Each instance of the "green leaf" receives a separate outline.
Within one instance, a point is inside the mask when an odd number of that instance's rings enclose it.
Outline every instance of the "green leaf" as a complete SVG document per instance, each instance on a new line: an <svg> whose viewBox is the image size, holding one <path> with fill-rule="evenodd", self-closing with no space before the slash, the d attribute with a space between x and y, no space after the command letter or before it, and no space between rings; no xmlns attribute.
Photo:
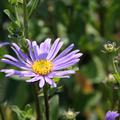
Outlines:
<svg viewBox="0 0 120 120"><path fill-rule="evenodd" d="M18 2L23 4L23 0L18 0Z"/></svg>
<svg viewBox="0 0 120 120"><path fill-rule="evenodd" d="M8 1L12 4L17 4L19 1L19 3L23 3L23 0L10 0Z"/></svg>
<svg viewBox="0 0 120 120"><path fill-rule="evenodd" d="M60 78L55 78L53 79L55 83L58 83L60 80Z"/></svg>
<svg viewBox="0 0 120 120"><path fill-rule="evenodd" d="M29 18L33 12L36 8L38 4L39 0L30 0L27 6L28 7L30 7L30 10L28 10L29 16L28 14Z"/></svg>
<svg viewBox="0 0 120 120"><path fill-rule="evenodd" d="M17 0L10 0L8 1L12 4L16 4L17 2Z"/></svg>
<svg viewBox="0 0 120 120"><path fill-rule="evenodd" d="M59 99L58 95L56 95L50 99L50 120L57 120L58 118L58 111L59 103Z"/></svg>
<svg viewBox="0 0 120 120"><path fill-rule="evenodd" d="M29 119L30 120L34 118L32 107L28 104L26 105L24 110L19 110L21 109L17 106L12 106L12 110L16 113L19 120L24 120Z"/></svg>
<svg viewBox="0 0 120 120"><path fill-rule="evenodd" d="M11 21L15 22L15 18L8 9L5 9L4 12L9 18L10 20L11 18Z"/></svg>
<svg viewBox="0 0 120 120"><path fill-rule="evenodd" d="M118 73L114 73L116 74L113 74L115 80L119 82L120 80L120 75Z"/></svg>
<svg viewBox="0 0 120 120"><path fill-rule="evenodd" d="M23 120L22 113L22 112L19 108L19 107L14 105L13 107L12 105L12 110L17 114L18 120Z"/></svg>

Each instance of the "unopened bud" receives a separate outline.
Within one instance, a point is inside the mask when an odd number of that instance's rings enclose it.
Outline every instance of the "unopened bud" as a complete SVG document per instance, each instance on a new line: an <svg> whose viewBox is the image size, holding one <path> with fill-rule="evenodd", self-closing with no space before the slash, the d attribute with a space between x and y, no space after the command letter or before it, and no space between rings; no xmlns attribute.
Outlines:
<svg viewBox="0 0 120 120"><path fill-rule="evenodd" d="M116 50L115 46L116 46L114 42L112 43L106 43L104 46L105 51L108 52L112 52Z"/></svg>
<svg viewBox="0 0 120 120"><path fill-rule="evenodd" d="M67 120L75 120L76 116L80 113L78 112L74 112L73 110L69 109L66 113L65 111L65 116Z"/></svg>

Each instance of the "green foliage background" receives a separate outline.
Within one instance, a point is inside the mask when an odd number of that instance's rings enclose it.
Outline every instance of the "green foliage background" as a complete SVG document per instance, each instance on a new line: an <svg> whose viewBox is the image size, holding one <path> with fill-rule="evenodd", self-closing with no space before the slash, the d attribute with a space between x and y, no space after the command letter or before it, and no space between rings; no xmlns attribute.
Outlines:
<svg viewBox="0 0 120 120"><path fill-rule="evenodd" d="M34 0L30 0L28 5L29 17L29 35L31 40L35 40L39 43L49 37L53 40L59 37L64 41L64 48L71 43L74 43L76 48L80 49L83 54L79 63L76 67L79 67L79 70L69 79L63 79L59 82L58 86L63 86L63 89L60 91L55 90L56 95L59 95L59 98L54 96L53 101L57 101L54 103L51 99L51 104L52 108L51 113L52 117L51 120L62 120L65 112L69 109L73 109L75 111L80 112L75 119L80 120L103 120L106 111L110 109L111 110L116 110L117 102L117 96L112 96L113 90L112 91L113 86L110 81L109 76L113 71L111 58L101 52L104 44L108 41L115 41L119 47L120 33L120 0L35 0L36 4ZM24 111L26 105L29 103L34 110L34 97L31 86L18 78L5 78L3 73L0 73L0 99L1 107L6 117L6 120L17 120L16 114L11 110L11 106L16 105L19 107L14 110L21 108L20 109ZM22 4L22 0L18 4L16 8L20 15L17 19L14 12L15 10L15 4L16 0L9 0L12 2L12 6L7 0L0 0L0 42L12 42L17 41L19 44L23 38L22 33L23 29L20 24L20 21L22 21L22 10L21 8ZM13 51L8 46L0 48L0 59L6 53L14 55ZM0 69L10 67L10 66L0 63ZM31 5L34 3L35 4L31 12ZM58 110L59 105L59 112L53 113ZM35 113L30 111L30 114ZM11 25L11 20L13 22ZM29 112L25 114L29 114Z"/></svg>

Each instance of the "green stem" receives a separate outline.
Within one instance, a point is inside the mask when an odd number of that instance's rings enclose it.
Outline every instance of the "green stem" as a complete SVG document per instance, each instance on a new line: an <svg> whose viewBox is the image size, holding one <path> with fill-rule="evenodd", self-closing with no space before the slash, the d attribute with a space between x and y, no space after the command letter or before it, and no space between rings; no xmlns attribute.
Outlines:
<svg viewBox="0 0 120 120"><path fill-rule="evenodd" d="M28 15L27 8L27 0L23 0L23 12L24 24L24 35L27 39L28 37L28 17L27 13Z"/></svg>
<svg viewBox="0 0 120 120"><path fill-rule="evenodd" d="M15 15L18 22L19 20L19 18L17 10L17 5L14 5Z"/></svg>
<svg viewBox="0 0 120 120"><path fill-rule="evenodd" d="M5 120L3 112L1 106L0 107L0 108L1 120Z"/></svg>
<svg viewBox="0 0 120 120"><path fill-rule="evenodd" d="M27 0L23 0L23 15L24 19L23 17L24 32L24 37L27 38L28 38L28 18L27 5ZM37 115L36 120L41 120L40 106L39 103L38 90L37 82L36 84L35 82L33 86L34 92L35 102L35 106Z"/></svg>
<svg viewBox="0 0 120 120"><path fill-rule="evenodd" d="M114 108L115 103L114 105L115 98L115 91L116 93L115 89L115 85L113 83L112 90L112 111Z"/></svg>
<svg viewBox="0 0 120 120"><path fill-rule="evenodd" d="M117 102L119 102L118 105L118 113L120 113L120 100ZM117 119L120 120L120 118ZM119 98L120 98L120 97L119 96Z"/></svg>
<svg viewBox="0 0 120 120"><path fill-rule="evenodd" d="M119 74L117 68L115 64L114 59L113 60L113 67L114 71L116 74L119 79ZM119 80L116 78L115 78L118 83L119 83Z"/></svg>
<svg viewBox="0 0 120 120"><path fill-rule="evenodd" d="M118 86L118 113L120 113L120 83ZM117 119L120 120L120 118Z"/></svg>
<svg viewBox="0 0 120 120"><path fill-rule="evenodd" d="M117 79L115 76L115 80L116 80L118 84L117 83L117 88L118 92L117 90L118 98L118 113L120 113L120 91L119 93L120 89L119 78L119 76L120 78L119 73L117 69L116 65L114 61L114 58L113 60L113 68L117 76ZM114 97L115 99L114 92L114 87L113 90L113 104L114 104ZM117 118L117 120L120 120L120 118ZM115 92L116 92L116 91L115 90ZM114 106L114 105L113 105L113 106Z"/></svg>
<svg viewBox="0 0 120 120"><path fill-rule="evenodd" d="M46 85L43 89L44 95L45 106L45 110L46 120L49 120L49 104L48 93L48 89Z"/></svg>
<svg viewBox="0 0 120 120"><path fill-rule="evenodd" d="M37 6L38 5L40 0L34 0L34 1L30 10L28 16L29 18L31 16L34 10Z"/></svg>
<svg viewBox="0 0 120 120"><path fill-rule="evenodd" d="M34 91L35 105L37 115L36 120L41 120L41 115L40 112L41 114L40 110L39 99L38 95L39 97L38 91L38 87L36 83L34 83L33 87Z"/></svg>

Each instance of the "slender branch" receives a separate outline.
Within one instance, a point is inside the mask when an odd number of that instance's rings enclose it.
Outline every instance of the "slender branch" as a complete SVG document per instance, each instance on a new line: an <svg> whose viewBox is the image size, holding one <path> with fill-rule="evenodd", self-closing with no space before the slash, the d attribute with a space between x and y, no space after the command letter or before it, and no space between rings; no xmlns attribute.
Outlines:
<svg viewBox="0 0 120 120"><path fill-rule="evenodd" d="M3 112L1 107L0 105L0 110L1 120L5 120Z"/></svg>
<svg viewBox="0 0 120 120"><path fill-rule="evenodd" d="M38 92L38 87L36 83L34 83L33 86L34 94L35 102L35 106L37 115L36 120L41 120L41 115L40 112L41 114L40 109L39 101Z"/></svg>
<svg viewBox="0 0 120 120"><path fill-rule="evenodd" d="M46 120L49 120L49 105L48 92L47 86L46 85L43 89L44 95L45 106L45 110Z"/></svg>

